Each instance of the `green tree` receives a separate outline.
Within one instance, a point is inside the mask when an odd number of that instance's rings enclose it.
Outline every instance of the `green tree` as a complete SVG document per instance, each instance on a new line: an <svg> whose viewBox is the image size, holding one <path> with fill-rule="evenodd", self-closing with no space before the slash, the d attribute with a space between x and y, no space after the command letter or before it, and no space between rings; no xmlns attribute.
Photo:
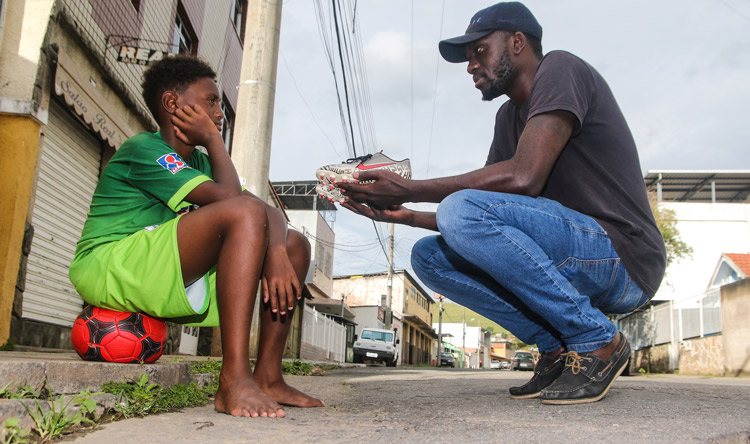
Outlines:
<svg viewBox="0 0 750 444"><path fill-rule="evenodd" d="M665 243L667 255L667 265L686 257L692 257L693 248L686 244L680 237L680 233L676 226L677 220L675 211L667 208L659 207L656 194L652 192L649 195L650 206L657 224Z"/></svg>

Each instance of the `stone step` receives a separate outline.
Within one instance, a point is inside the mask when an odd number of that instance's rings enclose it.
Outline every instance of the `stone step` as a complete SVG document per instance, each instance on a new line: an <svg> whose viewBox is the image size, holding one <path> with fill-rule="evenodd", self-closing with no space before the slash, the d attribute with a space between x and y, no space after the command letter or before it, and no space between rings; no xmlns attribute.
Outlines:
<svg viewBox="0 0 750 444"><path fill-rule="evenodd" d="M149 374L149 383L156 383L163 387L195 382L200 386L210 381L210 375L191 375L189 360L208 359L182 356L163 356L154 364L122 364L103 362L90 362L81 360L76 353L66 352L27 352L1 351L0 356L0 389L16 392L19 385L38 393L46 388L56 400L63 395L65 402L88 388L91 393L100 392L102 384L112 381L117 382L138 381L143 373ZM37 400L29 399L22 400L0 399L0 437L5 437L3 423L9 418L14 417L19 419L19 427L28 430L32 425L32 420L25 405L33 412L37 410ZM105 394L93 398L97 403L99 409L110 408L114 405L115 395ZM39 401L40 408L47 411L50 407L49 401Z"/></svg>

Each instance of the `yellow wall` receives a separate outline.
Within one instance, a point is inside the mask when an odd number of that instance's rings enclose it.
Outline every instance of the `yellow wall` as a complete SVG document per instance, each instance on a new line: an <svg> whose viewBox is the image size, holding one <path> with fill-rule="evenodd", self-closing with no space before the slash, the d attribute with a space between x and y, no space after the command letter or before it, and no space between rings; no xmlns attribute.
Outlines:
<svg viewBox="0 0 750 444"><path fill-rule="evenodd" d="M30 199L39 142L40 124L28 116L0 115L0 155L0 209L0 282L0 345L5 343L9 337L11 315L26 219Z"/></svg>

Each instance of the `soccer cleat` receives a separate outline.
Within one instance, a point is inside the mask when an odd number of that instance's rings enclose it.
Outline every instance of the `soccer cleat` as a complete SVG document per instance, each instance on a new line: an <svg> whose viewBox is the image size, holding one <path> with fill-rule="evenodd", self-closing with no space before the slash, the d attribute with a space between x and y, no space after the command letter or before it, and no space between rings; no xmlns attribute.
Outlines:
<svg viewBox="0 0 750 444"><path fill-rule="evenodd" d="M370 181L361 182L356 180L353 176L354 172L359 171L384 170L393 172L406 179L411 179L411 172L410 161L408 158L400 161L395 161L386 156L380 151L378 153L352 158L343 163L324 166L318 169L316 173L316 177L324 186L339 183L353 182L358 183L369 183Z"/></svg>
<svg viewBox="0 0 750 444"><path fill-rule="evenodd" d="M340 189L331 185L317 184L315 189L317 194L319 195L321 199L327 200L332 203L336 202L341 203L345 201L345 197Z"/></svg>

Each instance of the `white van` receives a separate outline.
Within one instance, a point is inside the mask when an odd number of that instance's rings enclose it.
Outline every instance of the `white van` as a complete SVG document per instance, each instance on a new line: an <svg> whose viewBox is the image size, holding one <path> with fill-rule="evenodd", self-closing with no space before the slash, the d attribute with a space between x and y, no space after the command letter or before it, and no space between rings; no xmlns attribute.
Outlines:
<svg viewBox="0 0 750 444"><path fill-rule="evenodd" d="M380 362L384 362L387 366L396 366L399 357L398 344L400 343L395 331L373 328L363 328L359 336L355 340L353 347L354 359L354 363L361 363L367 360Z"/></svg>

